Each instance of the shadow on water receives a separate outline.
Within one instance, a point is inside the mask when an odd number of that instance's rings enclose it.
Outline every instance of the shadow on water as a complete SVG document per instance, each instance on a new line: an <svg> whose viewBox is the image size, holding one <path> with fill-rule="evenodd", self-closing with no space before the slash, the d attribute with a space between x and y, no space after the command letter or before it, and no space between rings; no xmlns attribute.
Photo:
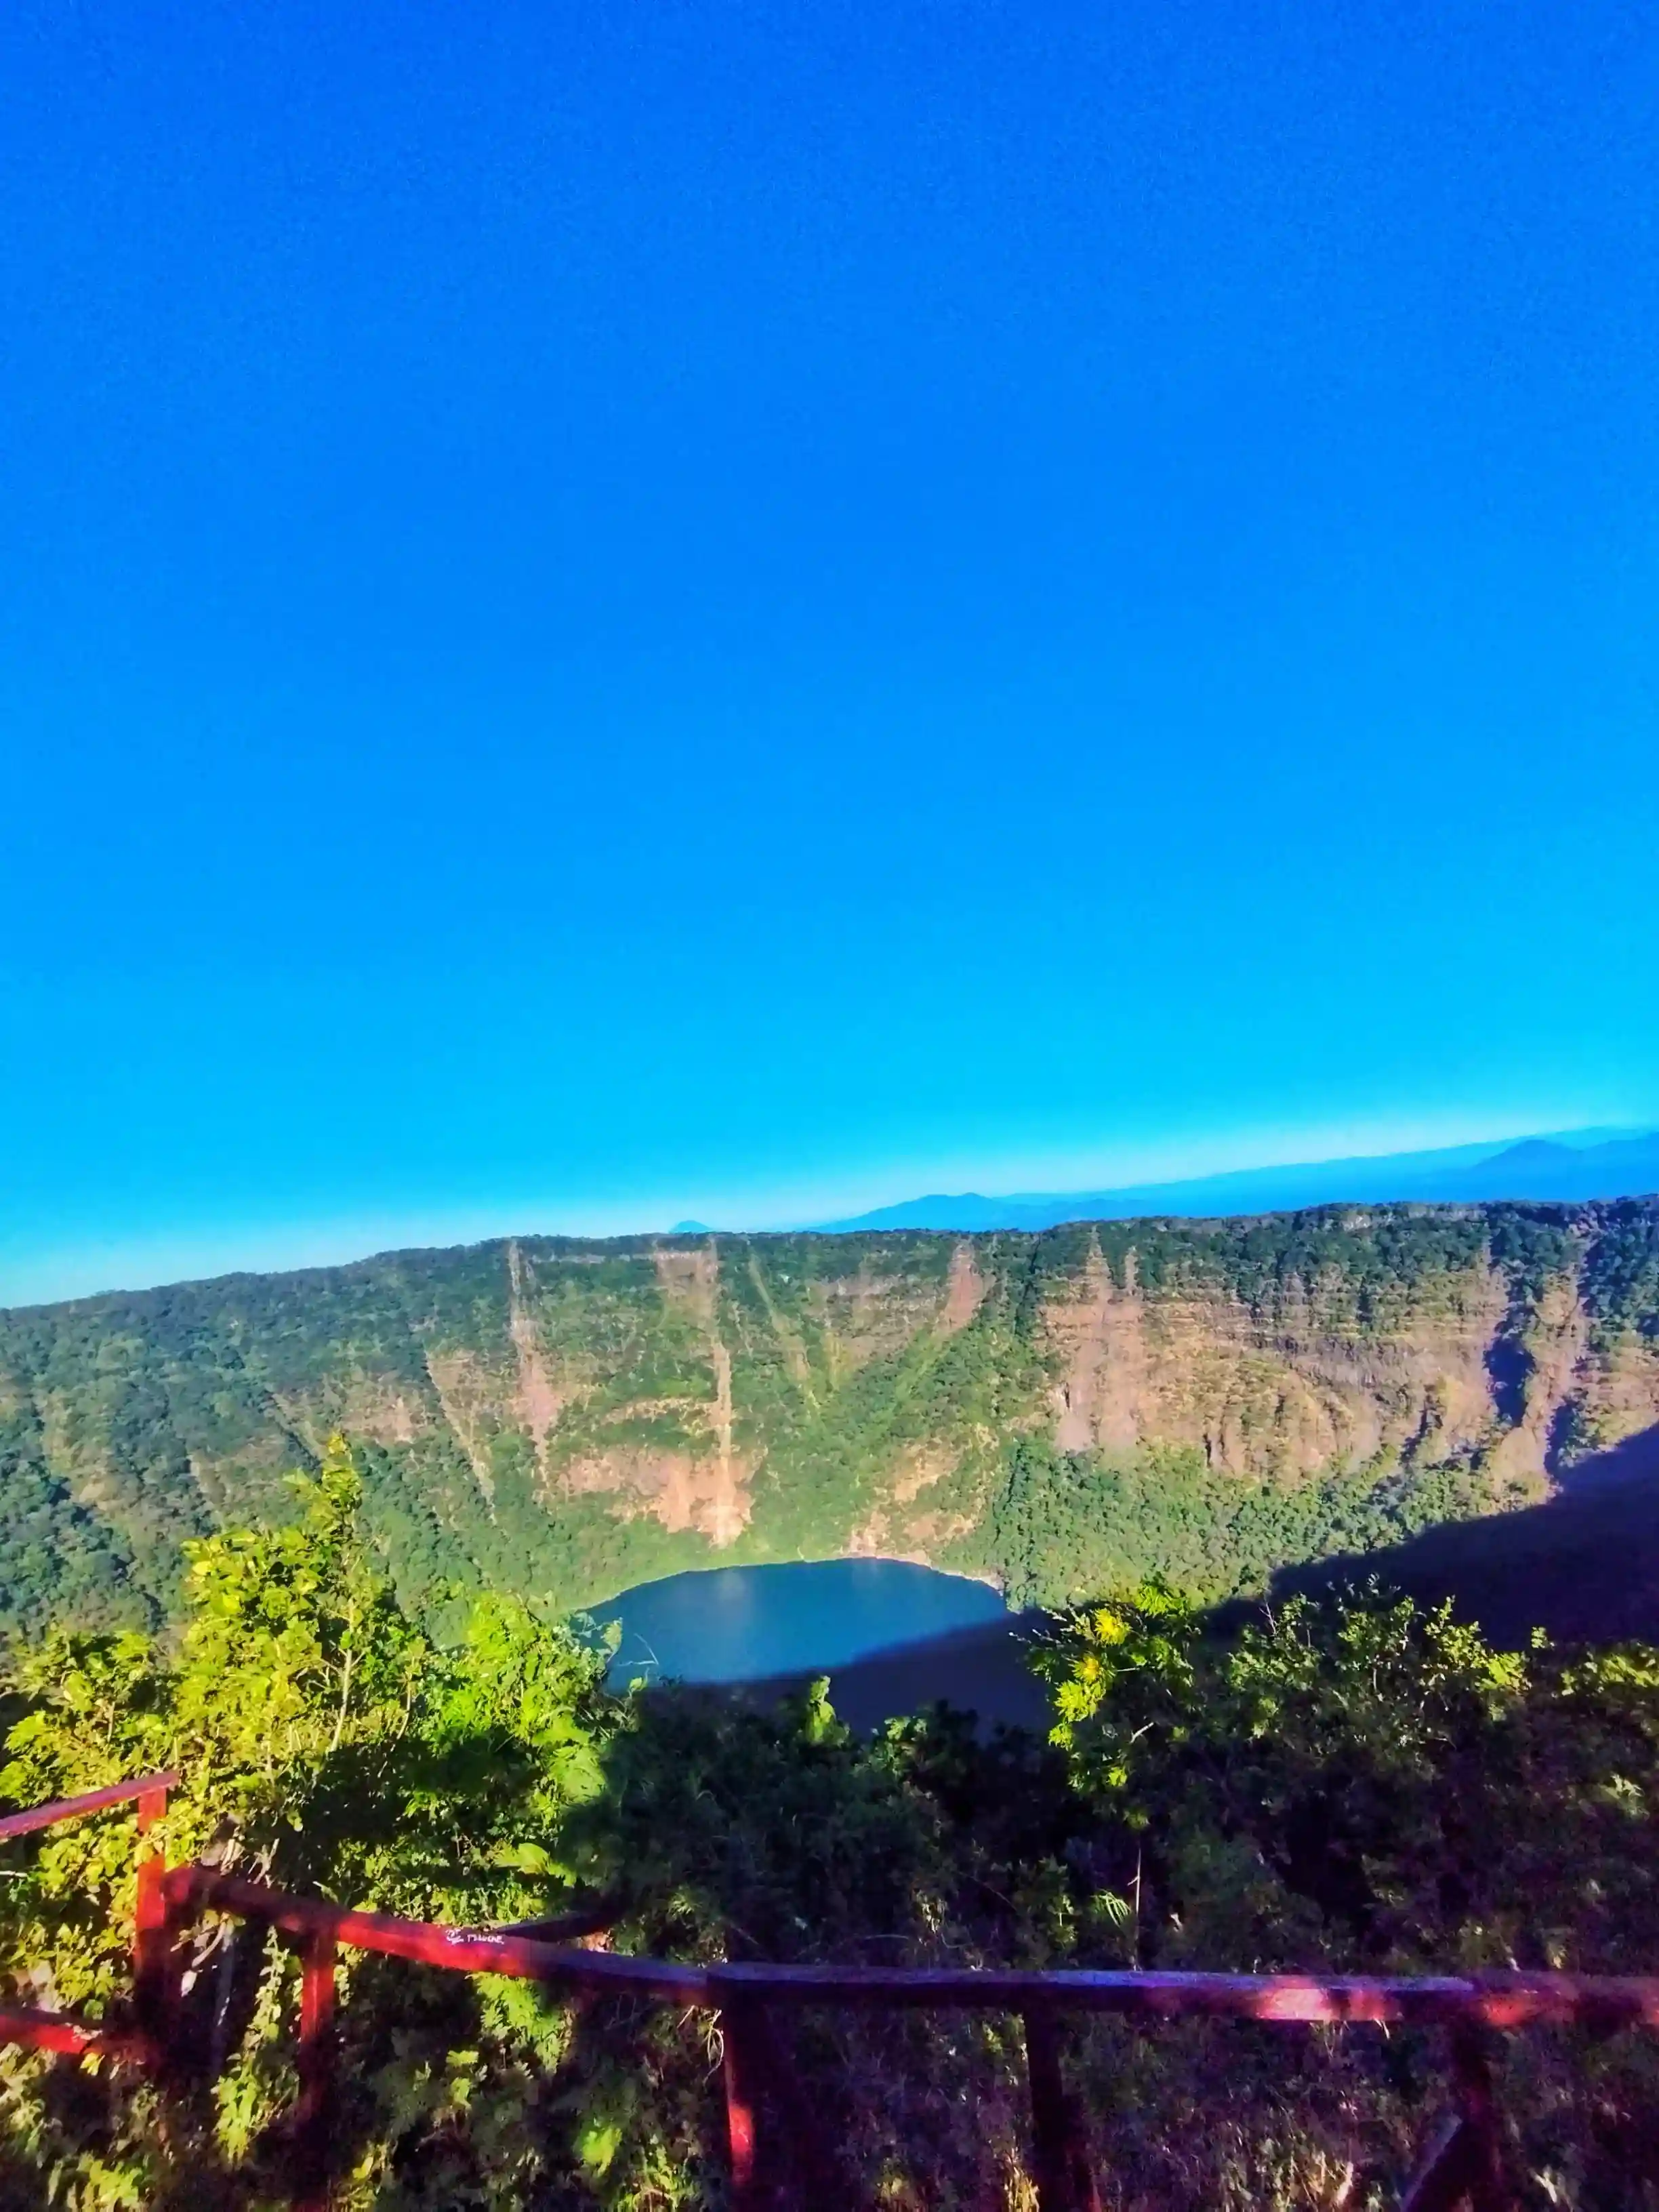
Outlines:
<svg viewBox="0 0 1659 2212"><path fill-rule="evenodd" d="M885 1720L920 1711L940 1700L978 1715L981 1722L1047 1729L1045 1695L1024 1661L1022 1640L1042 1619L1034 1613L967 1627L879 1651L830 1670L831 1701L839 1717L860 1731L873 1729ZM770 1706L813 1678L810 1670L757 1680L724 1692L762 1706Z"/></svg>
<svg viewBox="0 0 1659 2212"><path fill-rule="evenodd" d="M1460 1616L1477 1621L1498 1645L1522 1646L1535 1626L1559 1642L1604 1644L1632 1638L1659 1643L1659 1424L1566 1472L1555 1498L1535 1507L1437 1527L1399 1546L1291 1565L1274 1574L1270 1597L1317 1594L1372 1578L1429 1605L1451 1599ZM1048 1717L1044 1693L1027 1666L1022 1645L1043 1619L1034 1611L905 1644L830 1668L790 1671L707 1692L766 1709L802 1688L818 1671L830 1673L830 1698L840 1717L862 1732L943 1699L981 1720L1046 1730ZM1242 1600L1218 1608L1214 1619L1224 1629L1257 1610Z"/></svg>
<svg viewBox="0 0 1659 2212"><path fill-rule="evenodd" d="M1123 1836L1123 1877L1059 1761L1028 1739L996 1738L969 1747L944 1727L914 1768L860 1761L856 1747L751 1722L745 1707L771 1708L806 1677L781 1673L760 1680L665 1691L647 1709L659 1725L619 1732L605 1751L607 1791L586 1813L639 1905L641 1943L665 1950L697 1924L731 1956L874 1963L931 1954L940 1881L949 1878L947 1927L992 1960L1025 1955L1024 1869L1069 1867L1121 1892L1132 1868L1139 1899L1141 1847ZM1659 1426L1577 1468L1548 1504L1437 1530L1387 1551L1288 1570L1275 1578L1275 1595L1374 1576L1427 1601L1449 1596L1500 1642L1518 1642L1538 1623L1565 1642L1659 1635ZM779 2046L811 2091L813 2168L827 2201L868 2204L871 2173L915 2171L927 2191L909 2202L991 2199L987 2150L1006 2108L989 2046L921 2034L878 2015L812 2016L791 2011ZM1031 1616L966 1626L866 1656L830 1671L836 1710L860 1730L944 1698L984 1718L1042 1723L1043 1705L1019 1651ZM1361 1863L1327 1819L1346 1785L1297 1765L1291 1750L1273 1810L1249 1837L1279 1832L1291 1893L1351 1931L1364 1928L1371 1890L1352 1879ZM560 2064L554 2113L592 2109L639 2064L638 2009L595 2004L580 2012ZM1097 2123L1128 2151L1189 2120L1197 2097L1234 2096L1237 2074L1216 2090L1215 2060L1194 2051L1189 2075L1173 2036L1137 2086L1137 2104L1159 2117L1138 2137L1128 2105L1111 2102ZM652 2045L653 2081L672 2083L708 2165L718 2171L724 2117L705 2045ZM1449 1798L1423 1801L1447 1847L1431 1927L1455 1927L1464 1859L1480 1853ZM1228 2124L1278 2128L1299 2075L1276 2055L1271 2066L1246 2075ZM766 2142L812 2142L797 2106L764 2112ZM896 1771L917 1777L947 1827L909 1820ZM1389 2046L1369 2043L1379 2096L1407 2081ZM1389 1844L1413 1864L1420 1843L1409 1826ZM1513 1866L1549 1865L1548 1854L1529 1839ZM1249 1963L1257 1938L1247 1917L1237 1963ZM1357 1803L1376 1800L1360 1760ZM960 2130L939 2126L939 2113L965 2115ZM948 1861L935 1856L938 1834L953 1838ZM1595 2201L1634 2203L1622 2188ZM1291 1818L1299 1792L1312 1810Z"/></svg>

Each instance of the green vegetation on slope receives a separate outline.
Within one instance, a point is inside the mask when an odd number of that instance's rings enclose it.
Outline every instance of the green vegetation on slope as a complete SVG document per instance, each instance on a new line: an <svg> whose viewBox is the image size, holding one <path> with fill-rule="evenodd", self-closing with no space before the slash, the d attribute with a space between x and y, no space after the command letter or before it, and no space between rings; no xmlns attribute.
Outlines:
<svg viewBox="0 0 1659 2212"><path fill-rule="evenodd" d="M592 1655L513 1605L488 1601L450 1643L437 1643L400 1605L358 1534L359 1483L342 1445L325 1445L321 1474L283 1528L217 1535L191 1547L180 1640L55 1631L13 1656L3 1681L2 1804L33 1803L167 1763L183 1771L166 1845L299 1890L466 1925L548 1916L594 1895L611 1900L616 1948L684 1958L1410 1972L1496 1966L1638 1972L1659 1954L1659 1651L1494 1654L1474 1629L1379 1598L1290 1607L1220 1638L1164 1583L1139 1587L1054 1619L1036 1656L1053 1699L1054 1735L982 1739L943 1709L854 1739L822 1683L773 1715L704 1697L608 1695ZM657 2212L726 2203L717 2025L702 2015L623 2004L575 2007L523 1985L345 1954L339 1972L345 2087L333 2144L341 2212ZM1442 2109L1444 2054L1431 2032L1285 2031L1196 2021L1151 2028L1079 2021L1068 2051L1109 2212L1390 2207ZM54 2203L78 2212L252 2212L285 2200L298 1986L292 1954L210 1919L192 1933L179 2032L187 2057L165 2101L123 2065L85 2072L33 2054L0 2052L0 2212ZM818 2179L841 2202L897 2212L1031 2205L1020 2034L1010 2019L821 2012L781 2021L825 2138ZM1659 2063L1647 2039L1540 2031L1500 2051L1505 2160L1527 2212L1647 2212ZM127 1984L134 1822L120 1812L7 1845L0 1890L0 1968L15 1996L118 2018Z"/></svg>
<svg viewBox="0 0 1659 2212"><path fill-rule="evenodd" d="M1070 1604L1091 1592L1138 1579L1152 1566L1206 1603L1269 1587L1273 1571L1283 1564L1384 1549L1442 1522L1474 1517L1506 1502L1474 1469L1452 1466L1415 1471L1361 1469L1293 1486L1218 1481L1191 1447L1153 1447L1114 1464L1087 1454L1066 1455L1036 1439L1022 1439L1008 1453L1004 1483L994 1500L986 1542L956 1547L957 1559L995 1557L1012 1604Z"/></svg>
<svg viewBox="0 0 1659 2212"><path fill-rule="evenodd" d="M481 1589L560 1612L653 1576L708 1564L890 1551L1000 1578L1017 1595L1059 1603L1108 1577L1164 1569L1208 1596L1255 1588L1281 1562L1392 1540L1442 1514L1492 1510L1541 1493L1546 1460L1603 1447L1659 1419L1659 1201L1584 1206L1330 1208L1255 1221L1079 1224L1042 1234L524 1240L0 1314L0 1625L33 1629L52 1614L91 1625L155 1626L179 1607L185 1546L219 1528L285 1512L284 1468L315 1465L332 1430L351 1439L374 1541L407 1601L453 1616Z"/></svg>

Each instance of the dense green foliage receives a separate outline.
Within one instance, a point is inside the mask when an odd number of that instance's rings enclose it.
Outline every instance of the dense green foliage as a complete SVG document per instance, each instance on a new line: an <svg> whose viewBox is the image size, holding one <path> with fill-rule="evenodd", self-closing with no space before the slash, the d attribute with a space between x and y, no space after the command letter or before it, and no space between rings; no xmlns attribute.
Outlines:
<svg viewBox="0 0 1659 2212"><path fill-rule="evenodd" d="M613 1697L592 1652L512 1604L491 1601L445 1646L407 1615L361 1540L358 1477L337 1442L284 1526L206 1538L191 1547L181 1639L56 1631L14 1656L6 1685L4 1800L30 1803L167 1760L185 1771L167 1847L308 1891L469 1924L548 1915L584 1896L610 1899L615 1947L678 1957L1408 1971L1481 1966L1651 1969L1659 1947L1659 1652L1494 1654L1474 1628L1374 1595L1286 1608L1220 1637L1166 1583L1154 1582L1056 1617L1034 1656L1054 1701L1053 1741L975 1729L942 1709L854 1739L819 1685L775 1714L689 1692ZM349 2087L337 2150L342 2204L393 2212L467 2206L641 2212L724 2202L716 2022L626 2003L568 2008L526 1988L347 1955L340 1974ZM1189 2025L1144 2032L1105 2021L1077 2029L1071 2049L1110 2209L1386 2205L1437 2107L1439 2054L1425 2035ZM0 2205L259 2207L279 2197L292 2078L295 1978L291 1960L210 1917L194 1936L184 2018L193 2060L164 2104L127 2069L83 2070L13 2051L0 2060ZM821 2014L795 2023L795 2053L848 2204L1030 2212L1019 2034L1007 2020ZM1509 2162L1528 2208L1651 2208L1659 2068L1637 2039L1539 2035L1514 2039L1502 2064ZM10 1985L31 2001L107 2014L123 2004L134 1824L118 1812L8 1847L0 1905Z"/></svg>
<svg viewBox="0 0 1659 2212"><path fill-rule="evenodd" d="M26 1804L171 1764L186 1777L166 1825L171 1856L205 1856L224 1868L421 1915L477 1921L533 1915L569 1885L555 1846L562 1816L601 1790L603 1752L614 1721L599 1686L604 1660L505 1603L483 1601L458 1647L440 1650L409 1620L365 1555L357 1530L358 1479L337 1443L289 1526L207 1539L191 1547L186 1630L175 1656L136 1631L93 1635L56 1631L15 1662L4 1791ZM22 2203L40 2174L87 2203L167 2203L191 2168L192 2194L222 2160L252 2187L276 2169L282 2146L263 2134L293 2094L279 2020L294 1990L292 1963L220 1928L198 1960L197 2004L241 2051L219 2082L158 2133L152 2098L115 2083L43 2086L39 2062L10 2055L6 2107ZM37 1996L97 2011L125 1982L134 1843L130 1817L52 1831L6 1894L11 1956L34 1967ZM374 2040L356 2052L398 2112L458 2092L455 2045L471 2039L478 2069L503 2051L556 2047L562 2030L519 1990L488 1990L461 2037L452 2005L422 2041L421 1991L396 2018L376 2021L371 1971L347 1970L370 1987L359 2021ZM486 2094L510 2118L516 2057ZM362 2154L366 2176L384 2165L372 2147Z"/></svg>
<svg viewBox="0 0 1659 2212"><path fill-rule="evenodd" d="M1490 1511L1540 1491L1546 1427L1558 1457L1600 1448L1659 1414L1659 1201L1579 1206L1328 1207L1261 1220L1084 1224L1031 1234L520 1240L0 1314L0 1626L156 1627L180 1606L187 1546L211 1533L289 1511L284 1470L318 1463L329 1433L350 1438L373 1538L405 1602L448 1632L465 1613L449 1594L496 1590L545 1613L595 1602L638 1580L708 1564L891 1551L994 1577L1019 1595L1059 1604L1104 1581L1162 1570L1207 1595L1260 1589L1275 1565L1394 1540L1441 1514ZM1073 1384L1116 1398L1083 1440L1060 1419ZM1454 1436L1437 1426L1442 1399L1488 1389ZM1112 1303L1145 1336L1140 1349L1102 1337ZM1497 1449L1530 1415L1526 1476ZM1558 1374L1543 1357L1565 1326L1577 1364Z"/></svg>
<svg viewBox="0 0 1659 2212"><path fill-rule="evenodd" d="M1149 1448L1112 1462L1095 1454L1062 1454L1040 1438L1023 1438L1008 1453L1005 1480L994 1499L989 1537L1010 1600L1017 1605L1071 1603L1094 1591L1134 1581L1151 1564L1205 1603L1268 1587L1274 1570L1286 1562L1380 1550L1440 1522L1472 1516L1506 1502L1477 1471L1467 1467L1362 1468L1292 1486L1217 1481L1194 1447Z"/></svg>

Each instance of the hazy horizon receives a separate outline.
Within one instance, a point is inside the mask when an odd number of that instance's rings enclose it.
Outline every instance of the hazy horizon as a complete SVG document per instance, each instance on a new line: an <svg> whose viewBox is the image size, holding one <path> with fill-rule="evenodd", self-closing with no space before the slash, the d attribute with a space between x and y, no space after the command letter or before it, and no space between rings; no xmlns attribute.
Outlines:
<svg viewBox="0 0 1659 2212"><path fill-rule="evenodd" d="M227 1274L346 1264L387 1251L461 1244L515 1235L617 1236L674 1233L678 1222L693 1218L717 1233L763 1234L827 1228L945 1187L922 1181L858 1205L798 1212L781 1207L750 1214L711 1206L706 1217L690 1207L613 1216L548 1210L532 1201L473 1213L211 1230L142 1244L19 1259L0 1251L0 1308L45 1304L108 1292L135 1291ZM1103 1194L1271 1171L1440 1155L1449 1158L1499 1153L1517 1141L1534 1137L1577 1146L1647 1134L1659 1127L1659 1115L1650 1121L1532 1129L1378 1152L1340 1151L1314 1156L1292 1151L1195 1169L1193 1173L1065 1182L975 1194L1012 1201L1061 1193Z"/></svg>

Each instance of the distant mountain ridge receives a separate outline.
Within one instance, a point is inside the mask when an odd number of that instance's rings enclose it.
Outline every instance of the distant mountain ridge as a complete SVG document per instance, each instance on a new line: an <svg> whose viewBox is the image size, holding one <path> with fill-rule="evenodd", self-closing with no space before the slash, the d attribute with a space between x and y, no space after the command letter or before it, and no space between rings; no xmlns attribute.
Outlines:
<svg viewBox="0 0 1659 2212"><path fill-rule="evenodd" d="M409 1601L443 1614L454 1593L488 1588L560 1613L689 1567L836 1557L899 1557L994 1581L1014 1603L1068 1603L1158 1571L1205 1601L1264 1589L1283 1567L1398 1546L1430 1525L1536 1505L1559 1486L1613 1480L1659 1490L1659 1199L1577 1204L1340 1205L1240 1220L1112 1219L1032 1231L518 1238L0 1311L0 1633L60 1619L106 1626L159 1621L174 1607L190 1540L293 1513L287 1469L314 1466L338 1431L356 1455L371 1538ZM1598 1572L1613 1582L1640 1566L1617 1552Z"/></svg>
<svg viewBox="0 0 1659 2212"><path fill-rule="evenodd" d="M1094 1191L1013 1194L1005 1196L933 1194L818 1225L826 1234L908 1229L971 1233L1004 1229L1038 1231L1071 1221L1150 1218L1214 1218L1261 1214L1340 1203L1529 1201L1571 1204L1659 1193L1659 1130L1607 1136L1588 1131L1417 1152L1230 1171L1202 1177Z"/></svg>

